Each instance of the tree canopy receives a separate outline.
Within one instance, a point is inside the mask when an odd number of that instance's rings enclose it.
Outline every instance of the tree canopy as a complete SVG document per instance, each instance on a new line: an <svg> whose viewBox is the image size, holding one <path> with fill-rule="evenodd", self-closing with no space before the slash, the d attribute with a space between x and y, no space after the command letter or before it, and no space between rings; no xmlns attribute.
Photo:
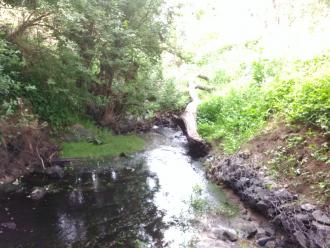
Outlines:
<svg viewBox="0 0 330 248"><path fill-rule="evenodd" d="M13 89L0 100L1 111L8 113L18 105L17 100L13 95L21 95L27 105L31 105L38 116L56 126L67 124L74 115L88 113L102 125L114 125L122 115L135 114L146 116L161 108L158 93L169 88L162 81L162 74L160 68L160 59L169 37L171 26L171 13L163 8L164 0L138 0L134 1L122 0L80 0L76 1L64 0L47 0L13 1L9 0L1 2L1 8L4 16L1 20L1 47L5 54L10 52L10 56L0 57L7 61L2 62L1 87ZM11 69L12 64L21 68Z"/></svg>

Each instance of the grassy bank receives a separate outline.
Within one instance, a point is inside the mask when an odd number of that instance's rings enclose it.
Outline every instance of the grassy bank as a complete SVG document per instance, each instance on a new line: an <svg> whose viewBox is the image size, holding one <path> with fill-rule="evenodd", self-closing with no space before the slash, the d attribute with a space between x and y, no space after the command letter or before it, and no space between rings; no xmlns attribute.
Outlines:
<svg viewBox="0 0 330 248"><path fill-rule="evenodd" d="M144 140L136 135L131 134L129 135L113 135L110 130L102 129L96 127L90 123L86 123L83 125L78 124L70 128L68 136L69 136L69 141L61 142L61 156L67 158L92 158L113 157L118 156L123 153L127 154L136 152L142 150L144 147Z"/></svg>

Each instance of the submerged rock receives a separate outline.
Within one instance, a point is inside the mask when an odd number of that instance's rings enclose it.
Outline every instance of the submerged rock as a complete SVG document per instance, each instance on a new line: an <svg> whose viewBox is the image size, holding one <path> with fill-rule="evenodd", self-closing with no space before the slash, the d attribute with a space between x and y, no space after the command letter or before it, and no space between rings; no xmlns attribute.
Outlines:
<svg viewBox="0 0 330 248"><path fill-rule="evenodd" d="M44 187L34 187L32 190L31 195L30 193L29 197L34 200L38 200L42 199L45 195L47 191L46 190Z"/></svg>
<svg viewBox="0 0 330 248"><path fill-rule="evenodd" d="M63 178L64 174L64 170L60 166L56 165L51 167L46 168L45 172L50 178L59 179Z"/></svg>

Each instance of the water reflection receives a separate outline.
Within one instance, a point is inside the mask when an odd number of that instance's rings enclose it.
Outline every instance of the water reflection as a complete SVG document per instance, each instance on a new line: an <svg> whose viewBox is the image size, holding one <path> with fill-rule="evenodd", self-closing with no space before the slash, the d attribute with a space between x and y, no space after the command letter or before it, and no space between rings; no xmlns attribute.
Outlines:
<svg viewBox="0 0 330 248"><path fill-rule="evenodd" d="M64 182L58 185L57 193L48 194L41 202L37 203L27 199L25 193L11 194L11 201L6 201L7 195L0 195L1 207L17 210L12 215L17 222L17 231L1 229L0 247L15 247L24 243L24 247L65 247L69 245L76 247L136 247L138 242L144 242L157 247L163 247L163 229L166 228L163 222L163 213L154 205L154 195L159 189L157 179L146 170L144 164L140 161L133 170L124 168L120 169L104 168L89 170L87 165L84 170L75 173L79 176L70 175L65 177ZM50 182L33 178L33 185L39 184L41 186ZM27 193L32 186L27 179L26 183ZM30 216L29 221L25 221L22 215L24 211L24 216ZM2 211L0 215L2 222L4 217ZM154 186L149 187L152 181Z"/></svg>
<svg viewBox="0 0 330 248"><path fill-rule="evenodd" d="M59 231L61 234L62 238L65 243L74 243L81 239L83 239L87 236L86 233L87 233L86 226L83 219L77 218L79 219L75 219L65 213L63 214L59 214L58 221L58 225Z"/></svg>
<svg viewBox="0 0 330 248"><path fill-rule="evenodd" d="M152 144L147 151L130 158L124 158L106 162L88 163L80 165L71 172L66 174L65 178L59 182L53 181L37 175L25 179L24 190L18 193L5 194L0 192L0 222L9 222L15 220L16 230L10 230L0 227L0 247L50 248L65 247L114 247L118 248L143 247L180 247L180 244L188 242L198 230L190 229L187 221L192 218L189 201L193 190L193 186L197 184L202 186L206 191L207 184L200 169L192 163L185 151L185 139L179 133L165 129L156 134L149 134L148 143ZM26 198L33 186L44 186L51 185L52 193L48 193L43 199L37 202ZM10 215L1 210L9 209Z"/></svg>
<svg viewBox="0 0 330 248"><path fill-rule="evenodd" d="M77 188L73 190L69 195L69 200L72 205L79 205L84 203L84 199L83 192L81 188Z"/></svg>

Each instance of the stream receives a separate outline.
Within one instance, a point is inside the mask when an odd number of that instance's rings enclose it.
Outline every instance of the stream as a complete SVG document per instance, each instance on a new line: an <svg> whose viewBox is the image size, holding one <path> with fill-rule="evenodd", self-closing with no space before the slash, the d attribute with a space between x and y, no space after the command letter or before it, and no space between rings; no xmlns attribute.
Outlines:
<svg viewBox="0 0 330 248"><path fill-rule="evenodd" d="M204 170L200 162L192 160L186 153L186 138L179 131L167 128L160 128L143 135L146 142L145 151L130 156L100 161L88 161L66 168L63 179L57 180L38 174L27 176L17 185L12 185L0 191L0 248L20 247L24 248L89 247L169 247L173 248L186 247L254 247L254 240L246 238L264 223L249 212L232 196L220 187L205 180ZM41 200L32 200L29 196L35 186L47 188L47 193Z"/></svg>

